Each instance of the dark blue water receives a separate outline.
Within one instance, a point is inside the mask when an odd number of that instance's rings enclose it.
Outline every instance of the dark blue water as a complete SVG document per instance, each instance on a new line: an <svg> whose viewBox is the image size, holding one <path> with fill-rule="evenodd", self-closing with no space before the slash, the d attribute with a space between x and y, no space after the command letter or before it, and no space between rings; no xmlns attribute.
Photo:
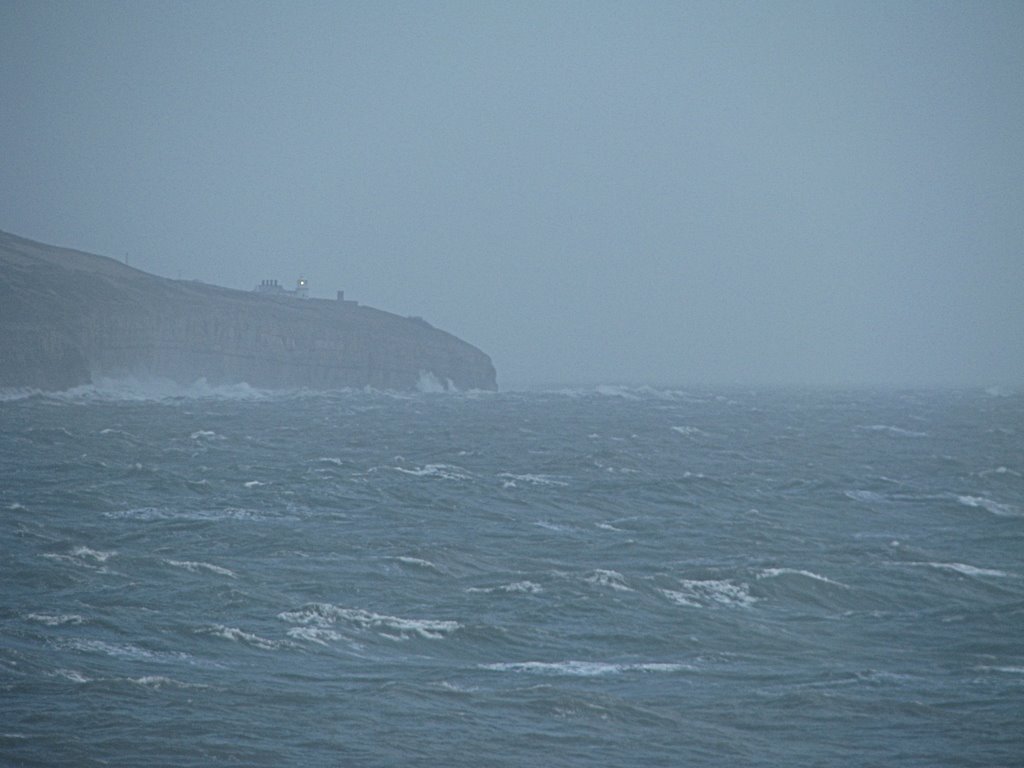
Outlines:
<svg viewBox="0 0 1024 768"><path fill-rule="evenodd" d="M45 396L7 394L0 406L0 761L3 765L676 766L796 765L1007 766L1024 764L1024 396L982 392L673 391L611 388L569 392L401 396L378 393L259 393L244 387L151 392L128 386Z"/></svg>

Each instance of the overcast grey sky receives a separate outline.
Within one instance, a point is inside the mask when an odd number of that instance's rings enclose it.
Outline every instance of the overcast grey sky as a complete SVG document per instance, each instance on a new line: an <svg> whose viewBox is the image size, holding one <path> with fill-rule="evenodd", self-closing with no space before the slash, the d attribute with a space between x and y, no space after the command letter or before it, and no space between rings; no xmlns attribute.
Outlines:
<svg viewBox="0 0 1024 768"><path fill-rule="evenodd" d="M563 382L1024 384L1024 2L416 2L0 2L0 230L124 259L149 272L250 289L262 278L309 278L315 296L346 296L402 315L420 315L491 353L503 386Z"/></svg>

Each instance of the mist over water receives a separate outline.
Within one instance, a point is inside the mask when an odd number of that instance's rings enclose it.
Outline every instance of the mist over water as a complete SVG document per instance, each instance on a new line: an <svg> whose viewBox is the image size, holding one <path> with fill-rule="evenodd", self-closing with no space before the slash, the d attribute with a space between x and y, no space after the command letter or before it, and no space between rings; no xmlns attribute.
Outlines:
<svg viewBox="0 0 1024 768"><path fill-rule="evenodd" d="M1018 718L1024 687L1024 465L1024 400L1016 393L976 390L659 389L616 386L505 393L268 392L247 387L176 386L109 382L64 393L6 392L0 403L0 581L0 753L10 765L94 764L401 765L1011 765L1024 753Z"/></svg>

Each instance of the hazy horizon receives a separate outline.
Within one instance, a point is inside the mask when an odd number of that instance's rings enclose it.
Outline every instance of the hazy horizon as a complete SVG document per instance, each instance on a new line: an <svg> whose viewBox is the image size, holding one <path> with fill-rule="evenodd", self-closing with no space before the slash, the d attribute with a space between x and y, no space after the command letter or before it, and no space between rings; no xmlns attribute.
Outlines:
<svg viewBox="0 0 1024 768"><path fill-rule="evenodd" d="M489 353L503 389L562 383L921 386L1024 385L1024 7L1016 3L612 3L78 3L7 2L0 9L1 185L0 230L47 243L110 256L152 273L248 290L264 279L309 279L314 297L345 297L401 315L416 315Z"/></svg>

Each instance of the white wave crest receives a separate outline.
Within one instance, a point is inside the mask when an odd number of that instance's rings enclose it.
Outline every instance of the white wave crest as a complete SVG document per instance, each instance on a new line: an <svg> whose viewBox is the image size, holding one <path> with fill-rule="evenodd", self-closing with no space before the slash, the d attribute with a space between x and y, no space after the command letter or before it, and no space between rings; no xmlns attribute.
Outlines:
<svg viewBox="0 0 1024 768"><path fill-rule="evenodd" d="M994 474L997 475L1009 475L1018 478L1022 476L1020 472L1010 469L1005 466L1000 466L993 469L981 471L978 476L986 476Z"/></svg>
<svg viewBox="0 0 1024 768"><path fill-rule="evenodd" d="M420 568L438 571L442 570L439 566L430 561L420 558L405 556L398 556L393 559L403 564Z"/></svg>
<svg viewBox="0 0 1024 768"><path fill-rule="evenodd" d="M978 577L982 577L1013 578L1014 574L995 569L982 568L965 564L959 563L923 562L912 562L907 565L929 567L937 569L951 571L967 576Z"/></svg>
<svg viewBox="0 0 1024 768"><path fill-rule="evenodd" d="M413 469L408 469L400 467L392 467L395 471L419 477L436 477L447 480L462 481L471 479L470 475L466 474L464 469L452 465L442 464L428 464L422 467Z"/></svg>
<svg viewBox="0 0 1024 768"><path fill-rule="evenodd" d="M156 690L165 687L170 687L186 689L201 688L206 688L207 686L200 684L182 682L166 676L145 676L137 678L127 678L127 681L133 684Z"/></svg>
<svg viewBox="0 0 1024 768"><path fill-rule="evenodd" d="M413 635L428 639L440 639L462 628L458 622L448 620L410 619L380 614L360 609L345 608L326 603L311 603L299 610L279 613L278 618L291 623L326 628L336 625L339 621L350 625L357 630L374 631L383 636L393 639L406 639Z"/></svg>
<svg viewBox="0 0 1024 768"><path fill-rule="evenodd" d="M274 650L279 648L281 644L279 642L261 637L252 633L246 632L238 628L221 625L215 625L197 631L204 634L207 634L237 642L247 644L262 650Z"/></svg>
<svg viewBox="0 0 1024 768"><path fill-rule="evenodd" d="M180 561L167 559L163 561L167 564L175 567L182 568L191 572L196 573L202 570L208 571L219 575L236 578L236 574L232 571L226 568L205 562L197 561Z"/></svg>
<svg viewBox="0 0 1024 768"><path fill-rule="evenodd" d="M24 617L28 620L38 622L50 626L59 626L67 624L76 625L81 624L85 621L82 616L75 614L61 614L55 615L47 614L31 613Z"/></svg>
<svg viewBox="0 0 1024 768"><path fill-rule="evenodd" d="M506 483L506 487L514 487L517 480L535 485L548 486L560 486L565 487L570 483L556 479L552 476L540 474L514 474L505 472L498 475L501 478L506 478L512 481L511 483Z"/></svg>
<svg viewBox="0 0 1024 768"><path fill-rule="evenodd" d="M225 438L214 431L210 430L198 430L190 433L190 439L198 441L201 440L224 440Z"/></svg>
<svg viewBox="0 0 1024 768"><path fill-rule="evenodd" d="M255 388L245 383L218 385L210 385L204 377L186 386L167 379L154 378L144 379L126 377L122 378L100 378L90 384L82 385L60 392L43 392L36 390L14 390L7 399L22 399L26 397L39 396L53 401L71 404L84 404L100 402L163 402L181 400L215 400L248 401L261 400L282 394Z"/></svg>
<svg viewBox="0 0 1024 768"><path fill-rule="evenodd" d="M974 508L981 508L995 515L1003 517L1017 517L1021 516L1019 512L1009 505L1000 503L984 497L964 495L957 496L957 501L962 505Z"/></svg>
<svg viewBox="0 0 1024 768"><path fill-rule="evenodd" d="M525 580L500 586L483 588L475 587L468 588L466 591L472 593L491 593L496 592L538 594L544 590L539 584L531 581Z"/></svg>
<svg viewBox="0 0 1024 768"><path fill-rule="evenodd" d="M159 507L141 507L125 510L121 510L104 513L104 517L115 519L134 519L144 521L169 520L198 520L202 521L221 520L245 520L250 521L265 520L265 516L250 510L239 508L227 508L219 510L194 510L188 511Z"/></svg>
<svg viewBox="0 0 1024 768"><path fill-rule="evenodd" d="M846 585L810 571L800 569L786 568L771 568L764 569L757 574L757 579L771 578L786 575L794 575L803 577L840 587L846 589L850 588Z"/></svg>
<svg viewBox="0 0 1024 768"><path fill-rule="evenodd" d="M78 546L73 549L71 554L80 558L89 558L97 562L104 562L116 554L116 551L108 551L94 550L84 546Z"/></svg>
<svg viewBox="0 0 1024 768"><path fill-rule="evenodd" d="M297 640L303 640L312 642L327 646L329 641L334 641L342 639L342 635L332 630L321 627L309 626L292 627L287 632L288 636Z"/></svg>
<svg viewBox="0 0 1024 768"><path fill-rule="evenodd" d="M135 660L144 660L165 663L178 663L184 661L189 661L193 658L186 653L171 651L152 651L127 643L111 643L99 640L72 639L59 643L60 647L65 647L80 651L91 653L98 653L114 657Z"/></svg>
<svg viewBox="0 0 1024 768"><path fill-rule="evenodd" d="M879 424L873 425L860 425L855 428L859 430L877 432L889 434L893 436L908 437L923 437L928 436L926 432L915 431L895 426Z"/></svg>
<svg viewBox="0 0 1024 768"><path fill-rule="evenodd" d="M677 604L692 607L708 607L716 605L721 605L731 607L748 607L757 602L757 598L750 595L748 585L727 580L681 580L679 590L672 590L664 589L660 590L668 599Z"/></svg>
<svg viewBox="0 0 1024 768"><path fill-rule="evenodd" d="M65 669L56 669L54 674L75 683L82 684L87 683L92 681L92 679L75 670Z"/></svg>
<svg viewBox="0 0 1024 768"><path fill-rule="evenodd" d="M1002 673L1017 674L1024 674L1024 666L979 666L974 668L983 671L993 671Z"/></svg>
<svg viewBox="0 0 1024 768"><path fill-rule="evenodd" d="M867 490L851 490L843 492L846 497L859 502L866 503L878 503L886 501L886 497L876 492Z"/></svg>
<svg viewBox="0 0 1024 768"><path fill-rule="evenodd" d="M625 580L622 574L613 570L596 569L591 575L585 577L585 581L596 586L608 588L619 591L630 592L636 591L626 585Z"/></svg>
<svg viewBox="0 0 1024 768"><path fill-rule="evenodd" d="M678 663L612 663L569 660L560 662L524 662L483 664L479 668L493 671L565 676L582 676L586 677L638 672L660 673L686 671L695 669L690 665Z"/></svg>

